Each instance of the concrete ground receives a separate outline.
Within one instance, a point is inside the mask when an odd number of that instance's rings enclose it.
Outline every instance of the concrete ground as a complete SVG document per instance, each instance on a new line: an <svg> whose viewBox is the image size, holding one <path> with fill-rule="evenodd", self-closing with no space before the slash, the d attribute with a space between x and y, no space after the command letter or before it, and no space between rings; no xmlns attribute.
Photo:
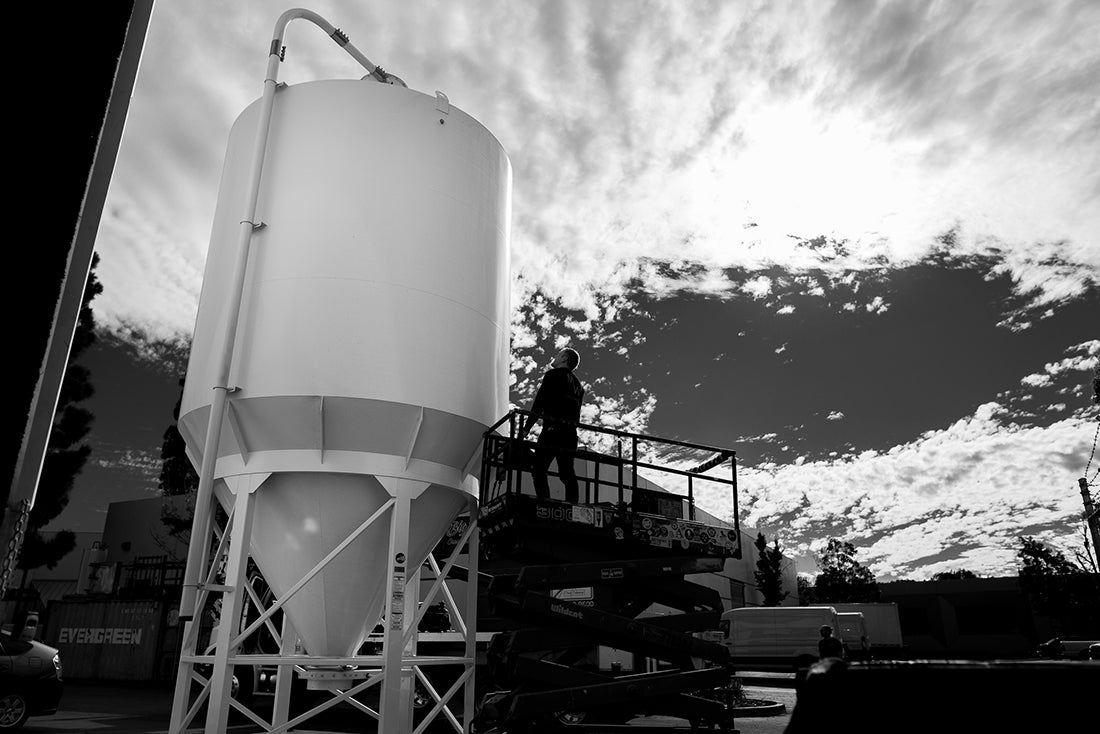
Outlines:
<svg viewBox="0 0 1100 734"><path fill-rule="evenodd" d="M87 732L91 734L166 734L173 699L171 689L164 686L109 684L68 681L58 714L31 718L23 729L26 734L40 734L64 732ZM783 712L778 715L737 717L734 725L740 734L781 734L785 729L795 702L793 688L750 685L745 688L747 695L752 698L768 700L783 705ZM674 729L688 725L684 720L657 716L634 719L630 725L630 729ZM245 720L234 718L226 734L248 734L261 730ZM324 730L308 727L295 730L301 734L311 731L361 730L363 717L356 717L356 727L341 726ZM200 726L191 731L202 731Z"/></svg>
<svg viewBox="0 0 1100 734"><path fill-rule="evenodd" d="M775 687L745 686L746 697L756 699L767 700L782 705L782 713L774 713L776 707L769 707L767 716L745 715L739 716L735 719L734 726L740 734L782 734L786 728L795 704L795 690L791 687ZM630 726L640 730L648 727L659 728L670 728L687 727L687 722L681 719L654 716L638 718L632 721Z"/></svg>

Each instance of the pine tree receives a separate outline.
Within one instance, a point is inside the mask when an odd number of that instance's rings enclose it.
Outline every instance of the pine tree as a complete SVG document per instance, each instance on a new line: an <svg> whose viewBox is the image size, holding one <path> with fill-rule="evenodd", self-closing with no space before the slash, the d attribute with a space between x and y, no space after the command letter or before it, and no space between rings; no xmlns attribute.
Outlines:
<svg viewBox="0 0 1100 734"><path fill-rule="evenodd" d="M186 444L178 429L178 423L182 400L182 388L185 381L180 378L181 394L175 405L173 412L173 421L164 431L161 452L161 468L158 485L162 495L167 496L185 495L197 490L199 477L186 453Z"/></svg>
<svg viewBox="0 0 1100 734"><path fill-rule="evenodd" d="M783 557L778 544L778 539L775 539L773 547L769 548L763 533L759 533L754 543L758 553L757 568L753 573L758 587L763 596L763 606L778 606L790 593L783 590L782 563Z"/></svg>
<svg viewBox="0 0 1100 734"><path fill-rule="evenodd" d="M94 255L83 295L83 300L73 338L35 497L17 567L25 571L44 566L53 569L61 559L75 548L75 534L68 530L60 530L47 540L40 530L59 515L68 504L68 496L92 449L83 442L91 428L94 417L92 413L79 405L94 394L89 371L78 363L79 358L96 340L94 317L90 303L103 289L95 274L100 256Z"/></svg>
<svg viewBox="0 0 1100 734"><path fill-rule="evenodd" d="M179 381L181 391L173 410L173 421L164 431L161 452L161 471L159 476L158 485L162 495L166 497L172 497L184 495L188 497L185 506L181 508L176 503L164 503L161 514L161 521L170 535L188 543L193 522L194 501L199 482L199 477L186 453L186 444L178 428L178 422L181 409L184 381L181 377Z"/></svg>

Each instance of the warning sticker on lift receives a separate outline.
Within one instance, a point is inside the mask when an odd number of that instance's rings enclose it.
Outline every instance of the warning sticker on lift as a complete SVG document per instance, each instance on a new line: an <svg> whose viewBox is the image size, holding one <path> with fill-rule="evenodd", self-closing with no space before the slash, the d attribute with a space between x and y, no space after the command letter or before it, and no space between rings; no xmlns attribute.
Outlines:
<svg viewBox="0 0 1100 734"><path fill-rule="evenodd" d="M604 527L604 515L601 509L589 507L579 507L575 506L569 507L556 506L552 507L541 506L536 509L536 517L543 520L566 521L589 525L599 528Z"/></svg>
<svg viewBox="0 0 1100 734"><path fill-rule="evenodd" d="M406 580L404 574L395 574L392 578L392 586L391 597L389 607L389 625L391 630L399 630L403 629L403 618L405 586Z"/></svg>
<svg viewBox="0 0 1100 734"><path fill-rule="evenodd" d="M570 519L575 522L594 526L598 528L603 527L603 514L601 510L597 508L587 507L575 507L571 507L571 515Z"/></svg>

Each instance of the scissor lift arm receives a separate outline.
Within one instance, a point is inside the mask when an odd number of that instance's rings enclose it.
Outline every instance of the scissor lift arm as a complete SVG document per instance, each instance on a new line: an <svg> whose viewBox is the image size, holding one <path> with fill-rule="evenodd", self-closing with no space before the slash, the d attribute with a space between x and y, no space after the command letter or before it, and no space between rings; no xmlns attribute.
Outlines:
<svg viewBox="0 0 1100 734"><path fill-rule="evenodd" d="M481 708L481 721L522 728L561 711L619 711L626 715L642 710L712 724L728 729L731 718L724 702L687 694L728 684L731 674L727 647L695 637L690 633L717 628L722 607L716 591L685 580L683 575L719 571L723 566L722 558L673 557L530 566L492 578L487 590L495 614L521 620L528 626L495 635L486 656L495 679L512 690L489 695ZM679 669L627 675L615 675L572 666L600 644L671 663ZM606 609L554 597L553 589L589 586L614 589L617 602ZM633 615L651 606L656 598L671 601L685 613L639 619ZM702 659L714 666L695 669L695 661Z"/></svg>

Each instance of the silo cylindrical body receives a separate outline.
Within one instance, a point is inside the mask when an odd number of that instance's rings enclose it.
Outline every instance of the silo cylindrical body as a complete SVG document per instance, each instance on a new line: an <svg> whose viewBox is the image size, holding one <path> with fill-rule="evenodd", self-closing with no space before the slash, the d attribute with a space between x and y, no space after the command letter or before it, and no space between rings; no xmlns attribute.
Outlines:
<svg viewBox="0 0 1100 734"><path fill-rule="evenodd" d="M280 87L275 95L254 231L252 235L229 380L232 389L215 468L214 494L226 504L231 489L246 477L257 482L251 553L277 596L282 594L391 497L383 483L389 476L423 483L424 491L413 501L409 565L418 566L477 489L471 470L484 430L506 412L509 377L509 239L511 166L501 145L482 125L441 97L367 80L330 80ZM233 280L260 106L257 100L240 115L230 133L178 425L193 461L200 467ZM388 530L384 522L370 529L287 603L286 610L311 655L350 655L382 614L386 586Z"/></svg>

